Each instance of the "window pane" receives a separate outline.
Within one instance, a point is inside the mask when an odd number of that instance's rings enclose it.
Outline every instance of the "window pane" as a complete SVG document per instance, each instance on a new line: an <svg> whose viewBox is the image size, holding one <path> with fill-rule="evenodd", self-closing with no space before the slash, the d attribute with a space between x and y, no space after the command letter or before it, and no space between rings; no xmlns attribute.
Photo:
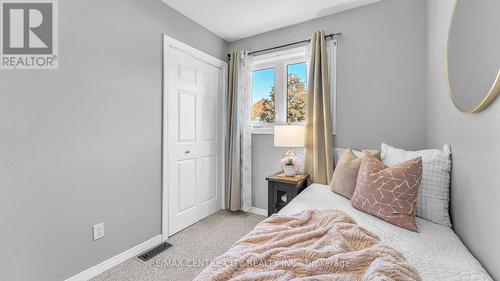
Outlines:
<svg viewBox="0 0 500 281"><path fill-rule="evenodd" d="M266 69L253 71L252 80L253 102L251 116L252 121L256 122L271 123L275 123L275 69L273 68Z"/></svg>
<svg viewBox="0 0 500 281"><path fill-rule="evenodd" d="M300 63L296 64L292 64L287 66L287 123L301 122L305 121L306 102L307 84L307 78L306 74L307 70L306 63Z"/></svg>

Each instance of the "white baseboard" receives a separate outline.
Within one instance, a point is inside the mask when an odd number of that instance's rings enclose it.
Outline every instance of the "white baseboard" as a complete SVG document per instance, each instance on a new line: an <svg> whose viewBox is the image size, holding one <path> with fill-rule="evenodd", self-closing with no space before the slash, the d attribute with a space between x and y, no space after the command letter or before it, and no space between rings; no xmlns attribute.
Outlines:
<svg viewBox="0 0 500 281"><path fill-rule="evenodd" d="M267 217L268 215L268 211L265 209L263 209L255 207L251 207L248 211L248 212L259 215Z"/></svg>
<svg viewBox="0 0 500 281"><path fill-rule="evenodd" d="M125 261L138 255L151 248L156 246L162 242L162 237L163 236L159 235L147 241L113 257L103 262L76 275L65 280L66 281L86 281L116 266Z"/></svg>

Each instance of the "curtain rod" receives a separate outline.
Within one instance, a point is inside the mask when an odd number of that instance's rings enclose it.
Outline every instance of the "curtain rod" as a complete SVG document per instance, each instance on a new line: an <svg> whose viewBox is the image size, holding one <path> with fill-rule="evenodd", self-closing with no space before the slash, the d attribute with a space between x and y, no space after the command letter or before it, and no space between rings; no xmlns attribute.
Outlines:
<svg viewBox="0 0 500 281"><path fill-rule="evenodd" d="M253 51L252 51L247 54L252 55L259 53L269 51L282 48L291 46L299 44L307 43L311 41L311 39L307 39L305 40L299 41L285 44L269 48ZM327 40L332 39L335 37L341 37L342 35L342 33L333 33L331 34L325 35L325 39ZM231 56L231 54L227 54L228 58L232 57Z"/></svg>

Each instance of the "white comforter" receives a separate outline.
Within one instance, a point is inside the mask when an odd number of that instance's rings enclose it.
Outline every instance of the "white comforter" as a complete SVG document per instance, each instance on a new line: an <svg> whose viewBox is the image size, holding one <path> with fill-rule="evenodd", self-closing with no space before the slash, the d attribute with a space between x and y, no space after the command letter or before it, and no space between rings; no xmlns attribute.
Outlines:
<svg viewBox="0 0 500 281"><path fill-rule="evenodd" d="M314 184L306 189L279 212L289 215L308 209L336 209L344 211L351 215L359 224L378 235L384 243L391 246L405 256L408 261L417 268L423 280L435 280L444 281L449 280L462 281L469 280L473 281L492 280L476 259L470 253L456 235L450 228L417 218L417 223L420 233L411 232L388 223L382 220L353 208L349 200L330 191L329 186Z"/></svg>

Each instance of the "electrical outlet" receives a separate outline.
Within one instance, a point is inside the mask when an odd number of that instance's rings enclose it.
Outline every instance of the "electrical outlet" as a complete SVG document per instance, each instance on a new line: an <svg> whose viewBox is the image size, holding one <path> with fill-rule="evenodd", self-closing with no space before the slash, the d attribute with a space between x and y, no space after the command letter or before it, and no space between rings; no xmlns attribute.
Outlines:
<svg viewBox="0 0 500 281"><path fill-rule="evenodd" d="M94 241L99 239L103 237L104 237L104 223L100 223L93 226L93 239Z"/></svg>

